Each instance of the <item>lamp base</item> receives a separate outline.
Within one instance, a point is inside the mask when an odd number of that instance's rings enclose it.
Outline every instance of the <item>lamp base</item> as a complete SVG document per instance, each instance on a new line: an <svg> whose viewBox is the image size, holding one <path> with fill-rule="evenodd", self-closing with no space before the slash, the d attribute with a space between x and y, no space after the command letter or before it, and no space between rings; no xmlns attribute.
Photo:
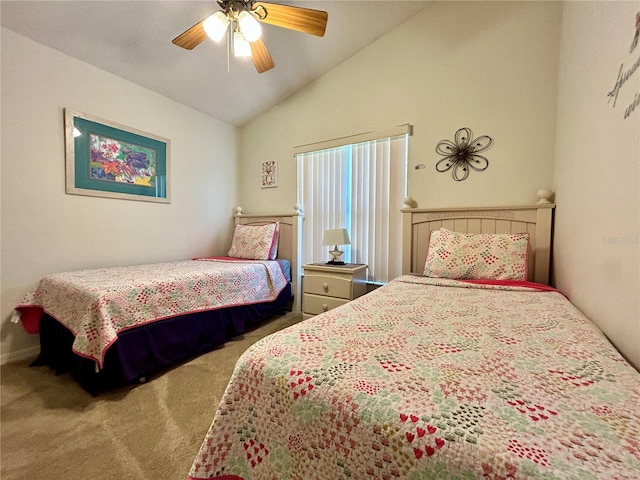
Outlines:
<svg viewBox="0 0 640 480"><path fill-rule="evenodd" d="M337 246L338 245L335 245L333 250L329 251L330 254L332 258L331 259L328 263L335 264L344 264L340 257L341 257L344 252L339 250Z"/></svg>

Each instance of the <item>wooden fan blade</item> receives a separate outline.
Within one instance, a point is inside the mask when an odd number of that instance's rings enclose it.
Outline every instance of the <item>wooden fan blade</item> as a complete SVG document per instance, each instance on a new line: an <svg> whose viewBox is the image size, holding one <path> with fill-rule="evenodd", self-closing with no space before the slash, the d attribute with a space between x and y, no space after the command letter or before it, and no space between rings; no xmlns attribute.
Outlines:
<svg viewBox="0 0 640 480"><path fill-rule="evenodd" d="M252 11L260 21L277 26L302 32L322 37L325 33L328 16L328 12L299 7L261 2L254 2Z"/></svg>
<svg viewBox="0 0 640 480"><path fill-rule="evenodd" d="M172 40L172 43L176 45L186 49L191 50L201 43L206 37L206 34L204 30L203 25L205 18Z"/></svg>
<svg viewBox="0 0 640 480"><path fill-rule="evenodd" d="M252 55L252 59L255 67L258 73L262 73L273 68L275 66L271 56L266 46L262 40L260 39L250 43Z"/></svg>

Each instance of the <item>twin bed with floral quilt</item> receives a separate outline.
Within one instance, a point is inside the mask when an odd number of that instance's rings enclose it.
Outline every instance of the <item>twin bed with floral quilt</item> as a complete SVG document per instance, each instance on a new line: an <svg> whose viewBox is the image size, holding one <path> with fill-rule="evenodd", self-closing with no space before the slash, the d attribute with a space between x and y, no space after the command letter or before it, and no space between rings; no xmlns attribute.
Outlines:
<svg viewBox="0 0 640 480"><path fill-rule="evenodd" d="M40 354L35 364L46 364L60 371L71 371L78 382L89 392L94 393L130 382L143 380L165 368L210 350L269 316L291 307L295 281L290 274L295 260L291 238L299 218L299 214L272 218L236 215L237 223L228 257L198 258L191 260L144 265L84 270L47 275L40 280L34 290L26 294L14 313L14 322L21 322L28 331L40 334Z"/></svg>
<svg viewBox="0 0 640 480"><path fill-rule="evenodd" d="M189 479L249 480L284 479L640 479L640 375L622 357L597 328L560 293L547 285L552 204L522 209L490 209L435 211L406 209L405 235L411 239L412 248L405 252L405 267L419 274L406 274L347 304L266 337L248 349L239 360L212 423L188 474Z"/></svg>

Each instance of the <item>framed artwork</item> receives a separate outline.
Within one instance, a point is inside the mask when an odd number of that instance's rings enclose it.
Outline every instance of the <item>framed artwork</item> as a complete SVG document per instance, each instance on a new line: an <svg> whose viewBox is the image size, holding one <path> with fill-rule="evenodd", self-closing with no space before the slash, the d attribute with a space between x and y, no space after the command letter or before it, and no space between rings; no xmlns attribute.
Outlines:
<svg viewBox="0 0 640 480"><path fill-rule="evenodd" d="M261 175L261 188L268 188L277 187L277 162L274 160L262 162Z"/></svg>
<svg viewBox="0 0 640 480"><path fill-rule="evenodd" d="M64 109L65 118L66 194L72 194L163 203L170 203L169 174L169 157L170 143L168 139L110 122L69 109Z"/></svg>

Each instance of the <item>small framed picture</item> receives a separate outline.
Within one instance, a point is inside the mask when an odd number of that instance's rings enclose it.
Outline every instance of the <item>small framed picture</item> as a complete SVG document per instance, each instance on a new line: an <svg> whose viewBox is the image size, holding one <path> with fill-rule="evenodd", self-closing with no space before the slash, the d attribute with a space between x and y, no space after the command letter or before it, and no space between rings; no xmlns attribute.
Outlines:
<svg viewBox="0 0 640 480"><path fill-rule="evenodd" d="M270 188L277 187L277 161L273 160L262 162L261 171L261 188Z"/></svg>

